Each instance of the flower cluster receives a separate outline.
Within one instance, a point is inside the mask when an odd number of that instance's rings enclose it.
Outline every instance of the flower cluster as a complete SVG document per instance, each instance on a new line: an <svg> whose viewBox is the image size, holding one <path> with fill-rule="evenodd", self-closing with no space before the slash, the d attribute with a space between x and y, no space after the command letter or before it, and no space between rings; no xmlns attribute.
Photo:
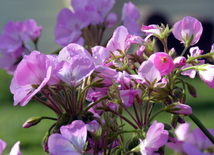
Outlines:
<svg viewBox="0 0 214 155"><path fill-rule="evenodd" d="M195 87L182 79L179 75L184 75L194 78L197 73L201 76L202 80L214 89L213 65L206 64L202 58L213 60L214 50L205 55L198 47L189 47L195 45L199 40L203 30L201 23L196 19L189 16L178 22L171 29L166 25L143 25L140 33L140 27L137 21L140 16L139 12L132 2L125 3L122 12L122 21L123 25L116 28L109 40L102 41L104 31L117 23L117 14L109 12L116 1L98 0L94 1L86 0L71 0L72 11L66 8L62 9L58 15L54 32L57 43L63 47L56 55L46 55L39 52L37 48L37 41L41 33L41 27L37 27L34 20L27 20L23 23L19 22L15 23L11 21L5 27L0 39L0 46L3 60L6 56L13 56L13 60L7 63L1 62L9 73L13 67L14 71L10 87L15 105L25 106L31 100L35 100L49 108L56 114L55 118L47 116L29 118L23 125L24 129L39 124L44 118L54 121L53 125L47 130L42 142L44 151L52 155L67 154L81 155L86 154L110 154L114 155L135 153L144 155L165 154L164 148L166 144L180 153L188 154L195 154L192 152L187 152L185 148L191 147L196 152L203 151L213 146L206 136L213 142L213 137L209 135L212 130L208 130L196 121L196 117L192 113L192 109L186 102L186 90L194 97L198 97ZM167 46L167 37L171 32L184 46L184 50L181 55L177 55L174 49L169 50ZM191 134L182 128L186 126L184 118L187 114L200 127ZM154 119L161 113L171 114L171 123L157 123ZM164 47L164 51L154 51L156 38L160 40ZM35 49L31 52L26 43L30 38L35 44ZM126 133L133 133L128 142L123 141ZM173 135L171 129L176 128L178 123L182 124L176 129L177 141ZM139 49L130 53L129 48L134 44ZM162 108L157 111L153 108L158 104L162 104ZM125 130L124 124L129 124L133 129ZM182 55L189 49L189 54L187 58ZM6 147L3 141L1 150ZM18 57L20 61L16 62ZM134 110L133 114L130 109Z"/></svg>
<svg viewBox="0 0 214 155"><path fill-rule="evenodd" d="M194 155L192 154L199 155L204 154L208 155L212 155L213 153L213 145L211 142L202 131L198 128L195 128L190 134L190 123L183 123L185 124L180 124L176 130L175 131L177 138L175 143L168 143L168 147L169 147L174 150L179 154L181 154ZM208 129L211 134L214 135L214 130L212 129Z"/></svg>

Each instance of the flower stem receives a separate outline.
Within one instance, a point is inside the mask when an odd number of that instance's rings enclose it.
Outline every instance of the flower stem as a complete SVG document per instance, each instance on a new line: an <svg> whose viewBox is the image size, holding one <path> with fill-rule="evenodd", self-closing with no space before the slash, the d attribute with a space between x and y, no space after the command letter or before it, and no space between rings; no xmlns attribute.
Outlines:
<svg viewBox="0 0 214 155"><path fill-rule="evenodd" d="M192 113L193 114L187 115L191 118L189 119L193 119L192 120L202 131L209 139L214 145L214 137L212 135L207 129L196 116Z"/></svg>
<svg viewBox="0 0 214 155"><path fill-rule="evenodd" d="M95 102L93 103L84 110L84 114L85 113L91 108L95 105L103 100L108 99L109 99L108 95L105 96L101 98Z"/></svg>

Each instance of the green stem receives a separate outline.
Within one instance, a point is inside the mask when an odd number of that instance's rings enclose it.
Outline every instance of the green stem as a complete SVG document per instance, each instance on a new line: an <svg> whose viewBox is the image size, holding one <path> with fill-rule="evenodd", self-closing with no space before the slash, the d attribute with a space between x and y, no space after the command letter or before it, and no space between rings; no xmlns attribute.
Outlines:
<svg viewBox="0 0 214 155"><path fill-rule="evenodd" d="M202 131L209 139L214 145L214 137L212 135L207 129L196 116L192 113L193 114L187 115L191 118L189 119L193 119L192 120Z"/></svg>
<svg viewBox="0 0 214 155"><path fill-rule="evenodd" d="M179 56L183 56L188 48L190 46L185 46L185 47L181 55Z"/></svg>
<svg viewBox="0 0 214 155"><path fill-rule="evenodd" d="M162 109L161 109L158 111L149 119L148 124L150 124L153 119L159 114L164 111L165 111L165 108L164 108Z"/></svg>
<svg viewBox="0 0 214 155"><path fill-rule="evenodd" d="M103 97L98 100L97 101L93 103L84 110L84 114L85 113L91 108L98 103L105 99L109 99L108 95L107 95Z"/></svg>
<svg viewBox="0 0 214 155"><path fill-rule="evenodd" d="M148 124L147 123L148 116L147 116L149 108L150 99L151 93L152 93L150 89L148 89L148 98L146 104L145 111L144 115L145 113L144 118L144 125Z"/></svg>
<svg viewBox="0 0 214 155"><path fill-rule="evenodd" d="M119 113L109 108L106 110L109 111L115 114L116 115L117 115L125 121L130 124L133 128L138 129L138 127L130 121L130 120L123 116Z"/></svg>
<svg viewBox="0 0 214 155"><path fill-rule="evenodd" d="M189 58L186 62L187 63L191 62L193 60L203 58L208 58L213 55L214 55L214 52L210 53L208 53L206 54L193 57Z"/></svg>

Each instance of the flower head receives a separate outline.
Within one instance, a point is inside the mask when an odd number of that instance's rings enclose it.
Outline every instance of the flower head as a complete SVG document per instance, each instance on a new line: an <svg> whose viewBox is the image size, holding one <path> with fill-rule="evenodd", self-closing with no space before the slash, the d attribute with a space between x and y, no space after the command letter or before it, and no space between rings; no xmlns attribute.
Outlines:
<svg viewBox="0 0 214 155"><path fill-rule="evenodd" d="M164 124L160 123L157 123L157 121L154 121L152 125L150 127L147 133L146 138L144 141L140 140L140 150L142 155L152 155L154 151L158 151L158 149L166 144L168 140L168 136L169 134L167 130L164 130Z"/></svg>
<svg viewBox="0 0 214 155"><path fill-rule="evenodd" d="M167 53L161 52L157 52L159 53L155 53L150 56L148 60L154 63L157 69L160 71L162 77L163 76L169 74L175 67L173 61L173 60Z"/></svg>
<svg viewBox="0 0 214 155"><path fill-rule="evenodd" d="M185 45L192 45L196 44L199 40L201 36L203 29L201 22L200 22L195 18L188 16L187 16L182 19L182 20L177 22L174 24L174 28L172 32L176 39L180 40L182 42L180 43L185 43Z"/></svg>
<svg viewBox="0 0 214 155"><path fill-rule="evenodd" d="M62 126L60 129L61 134L55 133L50 136L48 140L48 145L49 151L51 155L61 155L59 154L67 155L71 155L69 154L76 155L82 155L84 151L84 147L86 142L87 134L87 127L85 123L83 121L79 120L74 120L70 125Z"/></svg>

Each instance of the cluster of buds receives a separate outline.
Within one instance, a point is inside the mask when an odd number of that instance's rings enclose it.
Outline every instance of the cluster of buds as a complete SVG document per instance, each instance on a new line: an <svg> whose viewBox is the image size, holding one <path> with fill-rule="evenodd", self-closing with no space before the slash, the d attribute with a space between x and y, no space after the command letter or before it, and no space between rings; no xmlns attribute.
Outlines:
<svg viewBox="0 0 214 155"><path fill-rule="evenodd" d="M202 58L207 58L212 60L214 53L212 49L210 53L205 54L197 47L189 47L195 45L199 40L203 30L201 23L196 19L189 16L178 22L171 29L166 25L143 25L140 33L140 28L136 21L137 21L140 15L136 7L131 2L125 3L122 12L122 26L118 26L109 40L102 41L104 31L108 28L116 24L117 18L116 13L109 13L115 2L114 0L98 0L94 3L89 0L71 0L73 11L66 8L62 9L57 18L57 23L54 32L56 38L56 42L62 46L62 48L57 55L46 55L39 52L36 45L35 50L23 56L21 60L17 65L10 87L11 92L14 96L14 105L20 104L22 106L28 104L30 100L34 99L50 109L56 114L55 118L45 116L29 118L22 127L28 128L38 124L44 119L48 119L54 121L53 125L48 129L46 134L43 139L43 147L46 152L52 155L67 154L73 154L77 155L86 154L125 154L127 155L133 153L145 155L160 154L165 154L164 146L170 142L169 146L177 145L177 141L171 130L172 128L176 128L178 123L185 123L184 116L189 115L195 122L195 117L192 113L192 108L186 104L186 88L192 97L197 97L197 93L194 86L180 78L180 74L194 78L197 72L208 86L214 89L214 82L213 65L206 64ZM167 37L171 32L184 46L184 50L181 55L177 56L174 49L169 50L167 46ZM171 114L171 124L158 123L154 120L156 116L163 112ZM36 43L41 33L37 33L41 28L34 25L30 34L36 34L28 36ZM7 46L14 46L8 42L4 44L1 40L7 38L6 31L8 23L0 38L0 44L0 48ZM164 51L155 52L154 48L156 39L160 40L164 47ZM212 135L198 123L199 126L210 140L213 139ZM129 49L132 44L136 44L139 49L130 54ZM124 140L125 133L134 133L127 143ZM20 47L27 49L25 42L25 36L20 41ZM162 108L157 111L153 108L158 104L162 104ZM128 124L133 128L130 130L125 130L124 123ZM20 36L24 32L16 28L16 34ZM183 55L189 49L190 54L186 59ZM15 32L11 31L8 35L12 35ZM130 111L131 107L134 111L134 113Z"/></svg>

